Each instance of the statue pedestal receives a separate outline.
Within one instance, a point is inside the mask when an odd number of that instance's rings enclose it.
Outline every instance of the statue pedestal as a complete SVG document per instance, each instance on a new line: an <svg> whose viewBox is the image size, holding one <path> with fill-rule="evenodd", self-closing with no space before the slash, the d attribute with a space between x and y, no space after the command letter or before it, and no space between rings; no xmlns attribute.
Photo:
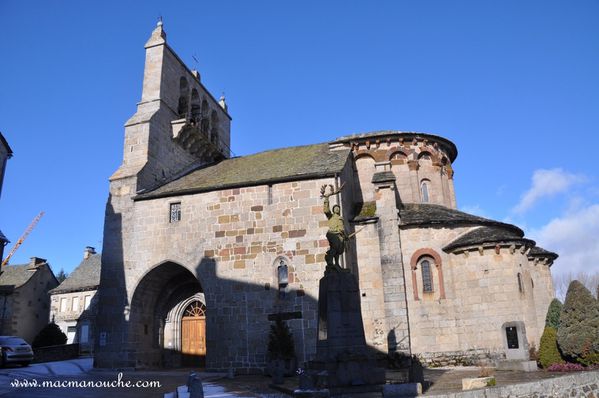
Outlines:
<svg viewBox="0 0 599 398"><path fill-rule="evenodd" d="M308 363L308 371L314 376L316 388L329 388L332 395L348 392L348 389L355 392L380 391L385 381L385 369L377 367L376 361L366 344L361 313L360 296L358 284L353 274L347 270L330 268L325 271L324 277L320 279L318 310L319 315L318 328L317 354L315 360Z"/></svg>

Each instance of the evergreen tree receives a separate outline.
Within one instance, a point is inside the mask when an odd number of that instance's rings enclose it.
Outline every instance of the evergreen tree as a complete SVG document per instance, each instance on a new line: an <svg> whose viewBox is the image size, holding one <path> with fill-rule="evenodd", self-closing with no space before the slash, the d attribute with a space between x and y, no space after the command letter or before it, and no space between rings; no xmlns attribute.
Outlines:
<svg viewBox="0 0 599 398"><path fill-rule="evenodd" d="M562 353L569 359L573 361L582 361L588 357L595 357L599 352L599 304L597 300L583 284L575 280L569 286L566 297L560 316L557 337L558 345Z"/></svg>
<svg viewBox="0 0 599 398"><path fill-rule="evenodd" d="M547 313L545 323L545 327L550 327L556 330L559 329L559 321L560 315L563 305L558 299L554 298L551 302Z"/></svg>
<svg viewBox="0 0 599 398"><path fill-rule="evenodd" d="M61 269L57 275L56 276L57 281L58 279L59 284L63 282L68 276L69 275L64 272L64 269L61 268Z"/></svg>
<svg viewBox="0 0 599 398"><path fill-rule="evenodd" d="M558 348L557 341L557 333L556 329L550 326L546 326L543 333L540 341L539 356L539 362L541 367L546 368L554 364L560 364L565 362L562 358Z"/></svg>
<svg viewBox="0 0 599 398"><path fill-rule="evenodd" d="M51 322L43 328L38 334L35 338L32 345L34 348L41 347L56 345L61 345L67 343L67 337L62 331L59 326L54 323L55 322Z"/></svg>

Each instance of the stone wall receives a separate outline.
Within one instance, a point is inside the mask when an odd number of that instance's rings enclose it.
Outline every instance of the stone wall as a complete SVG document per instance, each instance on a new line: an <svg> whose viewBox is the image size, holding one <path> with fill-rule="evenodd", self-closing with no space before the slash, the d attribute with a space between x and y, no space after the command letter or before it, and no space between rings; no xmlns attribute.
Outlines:
<svg viewBox="0 0 599 398"><path fill-rule="evenodd" d="M540 318L546 311L552 291L547 286L548 270L541 270L539 266L531 265L521 247L501 248L497 253L494 248L474 249L457 254L444 253L442 247L470 229L469 227L455 228L423 228L402 230L401 234L404 262L416 263L418 256L430 253L438 255L442 266L432 266L433 282L433 293L422 292L422 271L417 267L408 276L407 291L410 325L412 336L412 352L416 354L430 354L451 351L466 351L483 349L491 352L493 357L500 357L507 351L504 324L511 322L524 322L526 341L520 342L523 352L528 350L530 344L538 345L544 322L544 316ZM518 276L520 272L523 281L522 292L519 291ZM536 280L534 289L530 280ZM444 280L440 284L440 272Z"/></svg>
<svg viewBox="0 0 599 398"><path fill-rule="evenodd" d="M79 344L65 344L63 345L59 345L35 348L34 349L34 356L33 363L39 363L57 361L62 361L79 357Z"/></svg>
<svg viewBox="0 0 599 398"><path fill-rule="evenodd" d="M129 217L122 229L122 260L126 295L125 302L131 305L124 310L132 315L138 310L134 306L134 295L140 283L152 269L166 262L181 266L197 277L205 294L207 325L207 366L212 369L225 369L235 367L241 371L264 367L266 359L266 342L270 323L267 315L277 313L301 313L301 318L290 319L288 323L294 334L298 359L302 361L309 359L315 353L318 282L324 271L324 255L329 245L325 237L328 226L319 196L321 184L335 184L333 177L318 180L304 181L217 191L207 193L133 202ZM276 271L280 259L285 259L289 268L289 284L283 296L279 293ZM125 341L139 341L152 332L134 331L135 325L125 325L129 332L121 332ZM180 201L182 213L181 221L169 223L169 204ZM105 248L102 253L115 253L115 247ZM103 261L103 272L112 266ZM152 321L143 322L152 328ZM332 197L331 205L337 201Z"/></svg>
<svg viewBox="0 0 599 398"><path fill-rule="evenodd" d="M420 361L424 366L434 368L434 367L457 366L479 366L482 364L491 364L503 358L502 356L495 352L491 352L484 349L470 349L470 350L431 352L418 353L416 355Z"/></svg>
<svg viewBox="0 0 599 398"><path fill-rule="evenodd" d="M396 177L399 199L406 203L422 203L421 184L425 180L428 185L429 198L428 202L442 205L452 208L456 208L456 202L453 184L453 171L449 160L448 151L440 142L435 142L433 136L421 137L411 139L412 133L397 134L392 138L386 136L365 138L357 137L348 141L346 145L352 148L356 160L357 178L364 201L374 200L375 188L371 182L374 173L382 171L392 171Z"/></svg>
<svg viewBox="0 0 599 398"><path fill-rule="evenodd" d="M49 310L49 303L50 299L48 291L57 286L57 282L47 264L45 264L37 267L37 269L26 283L15 289L13 294L12 311L12 333L22 338L31 344L33 340L40 330L48 324Z"/></svg>
<svg viewBox="0 0 599 398"><path fill-rule="evenodd" d="M67 343L81 342L81 330L77 330L76 333L68 333L68 327L78 327L81 321L87 321L88 329L87 341L93 341L93 333L95 316L97 315L97 290L89 290L87 291L81 291L55 294L51 295L50 312L50 320L53 320L61 329L68 339ZM76 308L73 307L73 300L77 300L77 304ZM61 304L63 300L65 304L64 311ZM85 306L88 302L88 307Z"/></svg>
<svg viewBox="0 0 599 398"><path fill-rule="evenodd" d="M559 377L526 383L495 387L441 395L431 395L430 398L482 398L486 397L539 398L568 397L577 397L594 398L599 396L599 371L590 371L570 374Z"/></svg>

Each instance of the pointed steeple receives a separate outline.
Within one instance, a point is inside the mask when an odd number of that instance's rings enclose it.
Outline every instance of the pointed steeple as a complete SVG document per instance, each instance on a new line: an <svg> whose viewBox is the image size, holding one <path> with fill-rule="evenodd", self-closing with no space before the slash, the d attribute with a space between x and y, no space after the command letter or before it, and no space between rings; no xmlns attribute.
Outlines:
<svg viewBox="0 0 599 398"><path fill-rule="evenodd" d="M146 48L152 47L164 44L166 43L166 33L163 28L163 22L161 16L157 23L156 27L153 31L148 41L146 42L145 47Z"/></svg>
<svg viewBox="0 0 599 398"><path fill-rule="evenodd" d="M224 93L223 93L220 98L219 101L219 105L226 111L224 112L228 112L228 107L226 103Z"/></svg>

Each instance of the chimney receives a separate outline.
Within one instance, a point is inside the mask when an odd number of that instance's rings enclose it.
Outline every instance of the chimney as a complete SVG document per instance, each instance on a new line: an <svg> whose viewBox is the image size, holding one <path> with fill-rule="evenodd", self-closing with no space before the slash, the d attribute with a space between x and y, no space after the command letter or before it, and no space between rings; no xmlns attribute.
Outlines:
<svg viewBox="0 0 599 398"><path fill-rule="evenodd" d="M40 265L46 264L47 260L42 258L36 257L31 257L30 260L29 266L32 267L36 267Z"/></svg>
<svg viewBox="0 0 599 398"><path fill-rule="evenodd" d="M96 254L95 248L90 246L87 246L84 251L84 259L88 259L91 255Z"/></svg>

